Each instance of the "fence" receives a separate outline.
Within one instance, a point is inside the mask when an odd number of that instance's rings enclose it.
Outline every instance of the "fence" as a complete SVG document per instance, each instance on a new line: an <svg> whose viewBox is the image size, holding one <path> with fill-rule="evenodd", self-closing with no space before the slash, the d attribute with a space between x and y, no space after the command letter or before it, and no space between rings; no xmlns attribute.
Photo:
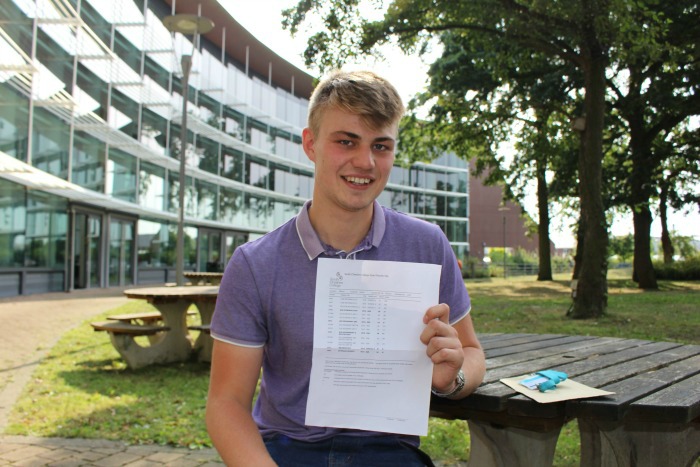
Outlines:
<svg viewBox="0 0 700 467"><path fill-rule="evenodd" d="M526 263L505 263L505 275L504 273L504 264L470 263L463 270L464 276L469 278L488 277L512 277L519 276L538 275L539 271L539 265ZM568 273L572 272L572 266L567 264L555 263L552 266L552 274L564 273Z"/></svg>

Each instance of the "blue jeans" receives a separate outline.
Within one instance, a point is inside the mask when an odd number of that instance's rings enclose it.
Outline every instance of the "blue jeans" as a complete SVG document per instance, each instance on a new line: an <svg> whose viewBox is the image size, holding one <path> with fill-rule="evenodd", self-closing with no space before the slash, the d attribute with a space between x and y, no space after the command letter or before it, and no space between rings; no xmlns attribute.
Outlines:
<svg viewBox="0 0 700 467"><path fill-rule="evenodd" d="M330 439L317 442L297 441L283 435L277 435L264 441L271 456L280 467L428 467L432 467L433 463L428 456L417 448L401 440L395 436L358 436L338 435Z"/></svg>

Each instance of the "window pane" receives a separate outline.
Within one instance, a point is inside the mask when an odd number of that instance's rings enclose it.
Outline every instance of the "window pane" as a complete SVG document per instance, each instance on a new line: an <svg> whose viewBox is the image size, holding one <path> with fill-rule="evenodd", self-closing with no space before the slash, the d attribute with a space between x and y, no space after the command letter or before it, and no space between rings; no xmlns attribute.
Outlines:
<svg viewBox="0 0 700 467"><path fill-rule="evenodd" d="M230 179L233 180L242 182L244 178L244 156L242 152L225 147L223 147L222 164L222 170L221 175Z"/></svg>
<svg viewBox="0 0 700 467"><path fill-rule="evenodd" d="M241 226L246 225L245 220L244 198L241 191L228 188L221 188L220 193L220 219L224 222Z"/></svg>
<svg viewBox="0 0 700 467"><path fill-rule="evenodd" d="M131 202L136 202L136 158L111 147L110 149L107 171L107 187L106 192L116 198Z"/></svg>
<svg viewBox="0 0 700 467"><path fill-rule="evenodd" d="M63 121L43 108L34 108L34 119L32 131L33 142L32 151L32 165L39 169L58 177L67 180L68 161L70 134L70 127Z"/></svg>
<svg viewBox="0 0 700 467"><path fill-rule="evenodd" d="M26 223L25 265L29 267L37 267L63 269L65 262L65 255L67 224L67 205L64 199L38 192L29 192L28 197Z"/></svg>
<svg viewBox="0 0 700 467"><path fill-rule="evenodd" d="M28 101L15 90L6 83L0 83L0 129L0 151L4 152L9 155L23 161L27 161L28 118Z"/></svg>
<svg viewBox="0 0 700 467"><path fill-rule="evenodd" d="M100 192L104 192L104 159L106 147L104 143L88 135L81 132L75 132L71 182L94 191Z"/></svg>
<svg viewBox="0 0 700 467"><path fill-rule="evenodd" d="M267 198L247 193L245 195L247 213L248 215L248 222L251 227L266 229L271 227L272 207Z"/></svg>
<svg viewBox="0 0 700 467"><path fill-rule="evenodd" d="M196 180L196 188L195 192L196 202L196 216L201 219L207 219L216 220L217 216L217 199L216 201L217 193L217 189L216 185L198 180Z"/></svg>
<svg viewBox="0 0 700 467"><path fill-rule="evenodd" d="M137 253L139 266L148 267L152 267L175 266L176 231L171 237L168 224L155 221L140 219L138 222L138 249Z"/></svg>
<svg viewBox="0 0 700 467"><path fill-rule="evenodd" d="M174 213L179 213L179 173L171 171L168 176L168 202L167 211ZM196 215L196 192L193 183L192 177L185 176L185 190L184 197L185 215L193 217Z"/></svg>
<svg viewBox="0 0 700 467"><path fill-rule="evenodd" d="M246 157L246 183L261 188L268 188L269 186L270 171L265 162L263 161L254 162L251 157Z"/></svg>
<svg viewBox="0 0 700 467"><path fill-rule="evenodd" d="M141 162L139 176L139 203L145 207L161 210L166 208L164 201L165 197L165 169L159 166L145 162Z"/></svg>
<svg viewBox="0 0 700 467"><path fill-rule="evenodd" d="M25 190L24 186L0 179L0 267L20 267L24 265L26 220L26 211Z"/></svg>
<svg viewBox="0 0 700 467"><path fill-rule="evenodd" d="M165 155L166 153L167 141L166 142L167 128L168 124L166 120L148 109L144 109L142 116L142 124L141 128L140 141L157 153Z"/></svg>
<svg viewBox="0 0 700 467"><path fill-rule="evenodd" d="M195 151L198 159L197 165L201 169L214 174L218 174L219 158L219 145L211 140L200 136L197 139L197 143Z"/></svg>

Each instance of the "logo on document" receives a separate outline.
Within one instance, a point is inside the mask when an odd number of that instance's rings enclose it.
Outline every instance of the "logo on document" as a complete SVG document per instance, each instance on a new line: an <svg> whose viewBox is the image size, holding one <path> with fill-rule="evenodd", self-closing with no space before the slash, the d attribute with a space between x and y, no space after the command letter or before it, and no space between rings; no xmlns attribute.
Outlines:
<svg viewBox="0 0 700 467"><path fill-rule="evenodd" d="M343 282L343 276L340 272L336 272L335 277L332 277L328 280L330 281L329 286L332 287L341 287Z"/></svg>

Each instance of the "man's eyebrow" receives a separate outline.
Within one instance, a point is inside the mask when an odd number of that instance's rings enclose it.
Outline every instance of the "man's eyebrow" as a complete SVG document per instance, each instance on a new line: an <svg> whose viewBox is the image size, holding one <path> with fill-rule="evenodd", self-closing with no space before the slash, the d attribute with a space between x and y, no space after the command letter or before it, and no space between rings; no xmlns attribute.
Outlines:
<svg viewBox="0 0 700 467"><path fill-rule="evenodd" d="M357 134L347 131L341 130L339 130L332 133L332 134L336 136L345 136L351 139L361 139L361 137Z"/></svg>
<svg viewBox="0 0 700 467"><path fill-rule="evenodd" d="M345 136L350 139L354 139L361 140L362 138L361 136L352 132L343 130L338 130L338 131L331 133L336 136L341 136L341 135ZM374 139L373 138L373 142L383 142L390 141L394 142L398 140L390 136L381 136Z"/></svg>
<svg viewBox="0 0 700 467"><path fill-rule="evenodd" d="M376 142L383 142L388 141L395 142L398 140L394 138L389 136L382 136L384 137L379 137L374 139L373 141Z"/></svg>

